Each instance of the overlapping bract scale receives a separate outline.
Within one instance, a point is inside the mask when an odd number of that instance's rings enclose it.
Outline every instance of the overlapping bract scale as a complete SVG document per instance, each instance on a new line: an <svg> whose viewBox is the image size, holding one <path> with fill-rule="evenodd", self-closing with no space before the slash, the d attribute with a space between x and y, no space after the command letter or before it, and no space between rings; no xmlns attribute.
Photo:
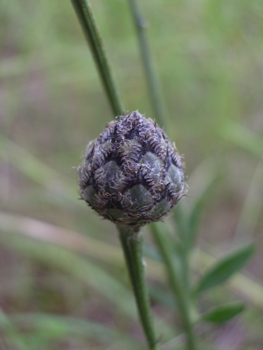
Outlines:
<svg viewBox="0 0 263 350"><path fill-rule="evenodd" d="M99 138L88 145L84 161L78 169L80 179L79 184L81 196L88 204L102 216L118 224L141 226L147 223L161 220L168 212L184 195L184 178L181 159L175 147L167 138L163 130L159 128L155 122L142 116L139 112L135 111L110 122Z"/></svg>

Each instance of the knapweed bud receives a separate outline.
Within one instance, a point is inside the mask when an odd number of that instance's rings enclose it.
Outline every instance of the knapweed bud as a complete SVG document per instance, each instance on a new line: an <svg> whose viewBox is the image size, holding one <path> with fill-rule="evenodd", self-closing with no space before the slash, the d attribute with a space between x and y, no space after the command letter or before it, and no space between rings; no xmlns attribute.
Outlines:
<svg viewBox="0 0 263 350"><path fill-rule="evenodd" d="M153 120L144 118L139 112L135 111L130 114L124 115L109 123L99 138L88 145L84 161L78 169L80 178L79 182L81 197L99 214L117 224L139 226L152 222L161 220L166 213L179 201L184 194L184 176L180 157L175 146L171 144L164 132Z"/></svg>

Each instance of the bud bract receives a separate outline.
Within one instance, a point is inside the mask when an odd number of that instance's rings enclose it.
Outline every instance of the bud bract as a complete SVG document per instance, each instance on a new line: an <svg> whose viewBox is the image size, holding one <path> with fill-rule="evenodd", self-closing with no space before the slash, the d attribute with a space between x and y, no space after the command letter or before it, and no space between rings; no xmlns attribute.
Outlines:
<svg viewBox="0 0 263 350"><path fill-rule="evenodd" d="M161 220L168 212L184 195L184 176L180 157L174 144L172 145L164 132L153 120L144 118L138 111L125 115L109 123L99 138L88 145L84 161L78 169L80 178L79 182L81 197L98 213L105 218L119 224L137 226L141 226L147 223Z"/></svg>

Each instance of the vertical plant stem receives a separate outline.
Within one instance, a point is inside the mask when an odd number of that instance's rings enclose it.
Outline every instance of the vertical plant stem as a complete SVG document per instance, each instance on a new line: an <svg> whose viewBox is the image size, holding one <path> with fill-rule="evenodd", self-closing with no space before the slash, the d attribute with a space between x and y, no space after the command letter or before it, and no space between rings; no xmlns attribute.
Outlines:
<svg viewBox="0 0 263 350"><path fill-rule="evenodd" d="M150 350L158 350L157 340L153 326L149 300L144 274L144 267L142 257L142 246L143 240L140 232L127 226L119 225L118 227L121 242L135 297L141 322ZM109 100L114 116L124 114L124 108L119 96L115 83L112 76L110 67L94 17L89 4L88 0L71 0L83 29L85 35L88 41L100 74L106 94Z"/></svg>
<svg viewBox="0 0 263 350"><path fill-rule="evenodd" d="M185 331L187 343L187 350L194 350L196 349L193 331L191 320L191 304L189 295L188 290L185 290L184 280L182 275L178 269L173 262L173 252L171 246L166 237L167 232L160 232L159 227L160 223L155 224L150 224L151 231L160 251L163 260L166 266L170 284L173 292L176 297L176 299L182 322Z"/></svg>
<svg viewBox="0 0 263 350"><path fill-rule="evenodd" d="M131 282L137 305L139 315L144 332L147 339L148 345L150 350L158 350L157 340L154 329L153 324L151 313L149 300L148 293L145 280L144 267L142 252L143 237L141 232L130 227L131 226L117 225L119 232L120 239L124 253L126 264L128 269Z"/></svg>
<svg viewBox="0 0 263 350"><path fill-rule="evenodd" d="M156 119L159 124L163 127L165 123L165 110L164 105L162 102L162 98L158 80L156 76L151 57L150 51L147 40L145 30L146 25L141 14L136 0L128 0L135 24L139 43L142 60L145 72L150 96L153 110Z"/></svg>
<svg viewBox="0 0 263 350"><path fill-rule="evenodd" d="M187 338L187 346L188 350L195 350L195 342L191 323L190 314L191 307L190 302L189 283L188 254L186 250L181 262L184 269L184 279L182 282L182 277L176 269L172 261L173 252L171 251L170 246L164 235L162 235L157 226L159 224L150 224L152 233L166 266L172 290L177 300L181 317ZM154 71L147 41L144 29L146 28L138 7L137 0L129 0L131 10L136 26L137 32L142 58L147 80L153 109L158 123L164 124L165 120L164 108L157 78Z"/></svg>
<svg viewBox="0 0 263 350"><path fill-rule="evenodd" d="M190 315L191 305L190 301L189 282L189 275L188 262L189 256L187 251L185 250L181 261L184 271L184 276L182 277L175 267L172 261L172 257L173 253L168 242L164 235L162 235L157 226L159 224L151 224L151 231L165 263L166 264L167 272L173 292L177 300L181 317L187 338L187 346L188 350L195 350L195 344ZM140 49L149 89L152 105L157 122L164 124L165 122L165 109L163 104L158 82L154 71L149 49L145 33L145 25L138 7L137 0L129 0L131 10L136 26Z"/></svg>
<svg viewBox="0 0 263 350"><path fill-rule="evenodd" d="M87 40L89 44L98 70L107 96L113 112L114 116L118 116L123 114L125 110L123 105L119 97L118 91L114 80L112 76L109 61L107 57L99 31L92 11L88 0L71 0Z"/></svg>

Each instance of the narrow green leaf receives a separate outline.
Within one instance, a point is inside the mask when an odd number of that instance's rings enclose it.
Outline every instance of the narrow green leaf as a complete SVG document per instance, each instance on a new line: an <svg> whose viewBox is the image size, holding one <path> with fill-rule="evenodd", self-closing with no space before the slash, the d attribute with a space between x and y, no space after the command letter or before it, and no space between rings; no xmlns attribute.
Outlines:
<svg viewBox="0 0 263 350"><path fill-rule="evenodd" d="M228 321L240 313L245 309L244 305L240 303L230 303L228 304L222 305L218 307L216 307L212 309L208 312L202 316L201 320L206 321L211 323L215 323L219 324L220 323L224 323Z"/></svg>
<svg viewBox="0 0 263 350"><path fill-rule="evenodd" d="M214 287L224 282L235 273L244 266L244 265L251 256L254 250L254 245L250 244L240 248L228 255L223 258L202 277L197 286L195 292L199 293Z"/></svg>

